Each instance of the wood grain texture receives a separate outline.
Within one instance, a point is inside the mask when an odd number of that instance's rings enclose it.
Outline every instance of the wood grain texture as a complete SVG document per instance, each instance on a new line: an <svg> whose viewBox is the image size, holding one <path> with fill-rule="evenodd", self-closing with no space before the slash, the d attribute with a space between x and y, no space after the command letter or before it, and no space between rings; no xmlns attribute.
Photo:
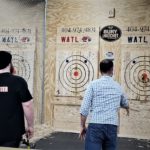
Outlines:
<svg viewBox="0 0 150 150"><path fill-rule="evenodd" d="M44 11L44 7L45 3L31 3L33 2L26 3L28 2L23 3L22 1L0 0L0 18L1 22L0 24L0 28L31 28L36 30L36 34L35 35L36 39L35 44L36 49L35 50L35 60L33 60L35 65L33 68L34 68L33 73L34 71L34 83L33 88L34 86L34 91L33 98L34 96L35 118L35 124L41 124L42 116L43 107L42 109L43 97L42 98L43 86L42 88L43 81L43 44L44 40L43 37L43 33L44 27L43 29Z"/></svg>
<svg viewBox="0 0 150 150"><path fill-rule="evenodd" d="M129 26L150 26L150 1L148 0L110 0L66 0L48 0L47 13L47 45L46 49L45 72L45 122L52 124L55 130L72 131L79 132L78 118L73 118L76 119L76 123L68 125L66 121L55 120L54 117L57 113L57 117L61 116L61 112L55 110L55 108L59 108L60 104L67 108L80 105L81 101L80 99L76 100L76 98L68 97L60 97L58 98L54 96L55 90L55 79L56 68L57 32L57 27L78 26L94 26L101 29L107 25L114 25L120 28L122 32L122 37L118 40L114 42L107 42L100 38L99 41L99 54L98 61L99 61L105 58L105 54L110 51L114 53L115 61L114 59L115 69L114 76L116 80L122 83L123 81L121 73L123 71L122 64L122 54L123 56L125 51L130 53L131 48L135 49L139 47L141 52L148 46L144 45L133 44L132 46L125 41L130 33L125 32ZM142 107L139 112L131 110L131 115L128 119L124 114L124 112L119 115L122 117L119 136L146 138L150 138L148 127L150 125L150 121L148 115L150 110L149 106L149 102L142 104L132 102L131 107L135 105L135 107ZM115 18L109 18L109 11L113 9L115 7ZM145 105L147 105L147 109L143 109ZM134 32L133 35L137 35ZM130 127L133 130L129 130ZM143 119L143 115L145 116Z"/></svg>

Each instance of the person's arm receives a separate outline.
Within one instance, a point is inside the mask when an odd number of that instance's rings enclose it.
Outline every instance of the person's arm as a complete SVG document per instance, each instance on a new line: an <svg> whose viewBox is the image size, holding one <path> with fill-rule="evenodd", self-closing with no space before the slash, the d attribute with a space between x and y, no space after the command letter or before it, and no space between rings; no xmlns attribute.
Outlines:
<svg viewBox="0 0 150 150"><path fill-rule="evenodd" d="M80 132L79 137L81 140L85 139L86 130L86 126L85 125L87 117L82 115L83 114L80 114L81 122L81 128Z"/></svg>
<svg viewBox="0 0 150 150"><path fill-rule="evenodd" d="M89 111L90 108L92 103L93 95L93 91L92 86L89 86L86 91L84 97L83 101L82 102L80 110L80 114L81 128L79 136L81 139L81 140L85 138L86 128L86 124L85 126L86 121Z"/></svg>
<svg viewBox="0 0 150 150"><path fill-rule="evenodd" d="M33 104L33 100L31 99L30 101L24 102L22 104L24 113L27 123L27 128L26 133L29 139L30 138L33 136L34 130L34 115Z"/></svg>

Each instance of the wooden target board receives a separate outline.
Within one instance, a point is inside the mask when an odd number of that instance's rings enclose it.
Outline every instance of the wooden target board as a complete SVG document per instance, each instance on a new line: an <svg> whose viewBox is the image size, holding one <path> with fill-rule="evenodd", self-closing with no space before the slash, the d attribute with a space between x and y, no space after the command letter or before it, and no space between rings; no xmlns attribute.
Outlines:
<svg viewBox="0 0 150 150"><path fill-rule="evenodd" d="M150 100L150 53L147 51L132 51L132 50L129 52L124 53L123 69L123 73L122 76L124 79L122 80L125 87L126 91L127 92L130 99L134 100L143 101L141 100L148 101Z"/></svg>
<svg viewBox="0 0 150 150"><path fill-rule="evenodd" d="M27 82L30 90L32 94L33 92L33 80L34 64L34 60L35 42L35 29L27 28L5 28L5 27L0 29L0 50L4 50L9 51L12 55L12 62L16 72L14 73L24 78Z"/></svg>
<svg viewBox="0 0 150 150"><path fill-rule="evenodd" d="M97 78L98 61L97 57L97 52L88 51L83 53L81 52L59 51L57 51L56 64L56 85L55 94L58 96L79 96L83 95L83 94L86 89L86 88L90 81Z"/></svg>

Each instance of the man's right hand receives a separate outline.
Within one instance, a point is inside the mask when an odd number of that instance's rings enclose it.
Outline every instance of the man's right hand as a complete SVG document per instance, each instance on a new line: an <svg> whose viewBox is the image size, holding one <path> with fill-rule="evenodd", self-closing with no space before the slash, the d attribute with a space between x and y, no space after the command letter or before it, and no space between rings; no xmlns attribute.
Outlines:
<svg viewBox="0 0 150 150"><path fill-rule="evenodd" d="M81 127L80 134L79 132L79 137L81 140L85 140L86 130L87 130L86 127Z"/></svg>
<svg viewBox="0 0 150 150"><path fill-rule="evenodd" d="M26 135L28 138L29 139L33 137L34 131L33 127L28 127L26 130Z"/></svg>

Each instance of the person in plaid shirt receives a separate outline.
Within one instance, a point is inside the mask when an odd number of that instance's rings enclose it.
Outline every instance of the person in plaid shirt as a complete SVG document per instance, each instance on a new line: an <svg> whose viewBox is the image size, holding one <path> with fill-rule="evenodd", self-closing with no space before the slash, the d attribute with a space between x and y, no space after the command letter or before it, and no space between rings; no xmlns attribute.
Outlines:
<svg viewBox="0 0 150 150"><path fill-rule="evenodd" d="M112 60L106 59L105 59L100 62L100 71L102 76L98 79L91 82L87 88L81 106L80 110L81 118L81 130L79 135L81 139L85 139L85 150L116 150L117 142L117 126L119 125L118 120L118 112L120 107L125 108L127 111L127 115L129 115L129 108L128 101L120 85L112 78L113 74L113 64ZM89 124L87 130L85 124L88 115L90 116L89 120Z"/></svg>

